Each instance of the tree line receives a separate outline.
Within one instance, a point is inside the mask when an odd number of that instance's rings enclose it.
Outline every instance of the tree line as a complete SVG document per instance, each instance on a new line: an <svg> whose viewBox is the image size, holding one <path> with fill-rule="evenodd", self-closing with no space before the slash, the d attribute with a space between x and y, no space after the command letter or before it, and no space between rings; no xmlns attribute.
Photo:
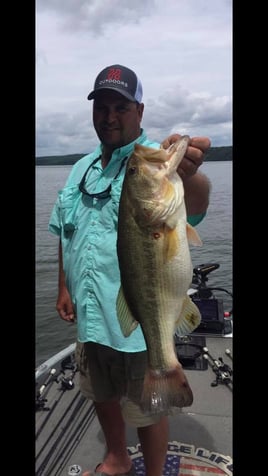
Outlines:
<svg viewBox="0 0 268 476"><path fill-rule="evenodd" d="M36 165L72 165L76 162L82 157L86 155L84 152L80 154L63 155L51 156L44 156L36 157ZM204 161L228 161L232 160L232 146L222 146L220 147L212 147L205 153Z"/></svg>

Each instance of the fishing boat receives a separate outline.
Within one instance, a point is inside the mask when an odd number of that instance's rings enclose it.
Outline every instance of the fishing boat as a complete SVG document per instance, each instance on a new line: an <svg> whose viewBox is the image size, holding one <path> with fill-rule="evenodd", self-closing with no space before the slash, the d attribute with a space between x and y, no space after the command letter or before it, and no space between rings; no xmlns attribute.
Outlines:
<svg viewBox="0 0 268 476"><path fill-rule="evenodd" d="M190 336L174 336L174 342L178 356L193 391L194 399L192 406L176 410L169 418L170 429L168 450L163 476L205 476L208 474L233 476L232 447L232 402L233 380L232 356L233 322L232 310L224 311L224 300L219 298L215 293L225 292L231 296L230 291L224 288L207 286L208 274L219 267L218 263L207 263L194 267L193 282L188 292L200 310L202 318L200 325ZM36 476L64 476L81 475L87 470L92 470L103 460L105 453L105 440L95 412L93 402L85 398L79 391L79 373L75 359L75 342L39 365L35 372L36 392ZM128 449L137 476L145 476L143 458L135 429L128 427L127 432Z"/></svg>

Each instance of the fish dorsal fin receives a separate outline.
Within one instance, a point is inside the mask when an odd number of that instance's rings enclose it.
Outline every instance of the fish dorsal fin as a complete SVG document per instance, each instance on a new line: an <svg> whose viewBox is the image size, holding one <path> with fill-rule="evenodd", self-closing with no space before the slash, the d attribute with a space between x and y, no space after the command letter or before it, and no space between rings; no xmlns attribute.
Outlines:
<svg viewBox="0 0 268 476"><path fill-rule="evenodd" d="M127 337L135 330L138 325L139 324L137 320L135 320L130 310L125 298L122 286L120 286L116 302L116 307L117 315L122 332L125 337Z"/></svg>
<svg viewBox="0 0 268 476"><path fill-rule="evenodd" d="M202 246L203 243L202 242L197 232L194 227L187 223L186 226L187 240L188 238L189 243L195 246Z"/></svg>
<svg viewBox="0 0 268 476"><path fill-rule="evenodd" d="M201 315L199 310L195 303L191 299L187 294L183 303L181 312L175 326L175 334L179 336L182 335L186 335L192 332L197 328L201 321Z"/></svg>

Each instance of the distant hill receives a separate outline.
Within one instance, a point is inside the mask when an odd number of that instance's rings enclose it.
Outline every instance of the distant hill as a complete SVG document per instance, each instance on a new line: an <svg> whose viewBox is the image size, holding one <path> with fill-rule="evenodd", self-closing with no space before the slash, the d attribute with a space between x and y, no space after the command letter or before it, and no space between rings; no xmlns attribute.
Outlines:
<svg viewBox="0 0 268 476"><path fill-rule="evenodd" d="M87 154L85 153L81 154L64 155L56 156L46 156L36 157L36 165L72 165L85 155Z"/></svg>
<svg viewBox="0 0 268 476"><path fill-rule="evenodd" d="M54 156L46 156L36 157L36 165L72 165L87 153L80 153L82 154L77 154ZM232 152L233 146L223 146L221 147L211 147L205 155L204 161L232 161Z"/></svg>
<svg viewBox="0 0 268 476"><path fill-rule="evenodd" d="M206 154L205 153L204 161L232 161L233 157L232 155L233 151L233 147L231 146L224 146L220 147L212 147L208 150Z"/></svg>

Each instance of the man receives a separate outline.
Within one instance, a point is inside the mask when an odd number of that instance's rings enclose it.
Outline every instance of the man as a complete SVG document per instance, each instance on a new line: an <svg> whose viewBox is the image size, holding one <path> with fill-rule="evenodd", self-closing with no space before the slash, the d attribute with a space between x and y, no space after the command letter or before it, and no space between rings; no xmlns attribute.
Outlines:
<svg viewBox="0 0 268 476"><path fill-rule="evenodd" d="M144 415L136 402L137 396L141 393L146 359L146 345L140 326L127 338L122 335L116 313L116 299L120 283L120 278L116 248L118 209L126 162L137 142L146 146L158 148L160 144L149 140L141 126L144 108L141 82L133 71L121 65L113 65L105 68L97 75L93 91L88 95L88 99L93 101L93 123L100 142L94 152L82 158L73 166L64 188L60 191L49 222L49 230L60 236L59 253L59 290L56 308L61 318L68 322L77 321L78 344L77 355L80 371L80 384L82 393L94 401L96 412L106 440L107 452L105 459L94 471L84 473L84 476L127 476L133 476L135 473L128 455L124 421L136 427L142 447L147 476L162 476L168 441L168 416ZM188 220L193 225L199 223L205 215L208 206L210 185L208 179L197 170L202 163L204 153L211 144L208 138L197 137L192 139L178 170L184 182L185 198ZM175 141L179 135L172 135L163 142L164 147Z"/></svg>

